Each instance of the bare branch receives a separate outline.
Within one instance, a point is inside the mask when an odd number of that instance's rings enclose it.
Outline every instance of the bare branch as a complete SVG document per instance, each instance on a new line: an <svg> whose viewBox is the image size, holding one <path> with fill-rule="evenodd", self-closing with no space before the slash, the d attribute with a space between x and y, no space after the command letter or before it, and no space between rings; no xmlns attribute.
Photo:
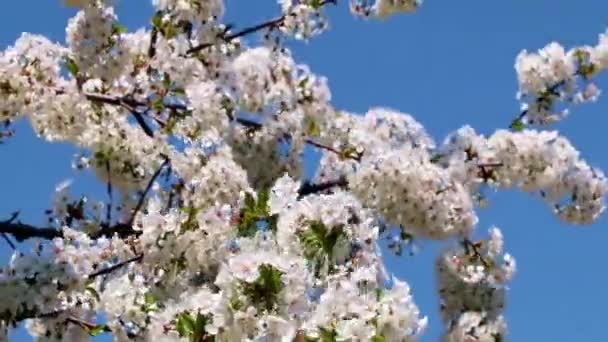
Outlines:
<svg viewBox="0 0 608 342"><path fill-rule="evenodd" d="M106 222L108 226L111 224L112 218L112 214L113 194L113 190L111 178L111 173L110 164L109 160L107 161L106 162L106 168L108 175L107 188L108 202L106 216Z"/></svg>
<svg viewBox="0 0 608 342"><path fill-rule="evenodd" d="M134 262L137 262L143 259L143 254L140 254L136 256L119 263L109 267L101 269L95 272L88 275L89 280L90 279L94 279L96 277L110 273L117 269L122 268L122 267Z"/></svg>
<svg viewBox="0 0 608 342"><path fill-rule="evenodd" d="M492 265L486 259L479 249L478 244L473 242L467 238L462 241L463 246L465 247L465 251L468 253L472 253L486 268L488 268Z"/></svg>
<svg viewBox="0 0 608 342"><path fill-rule="evenodd" d="M32 238L40 238L44 239L51 240L55 238L62 238L63 234L61 231L54 228L40 228L18 222L16 223L9 222L3 221L5 222L0 222L0 233L13 235L12 236L19 242Z"/></svg>
<svg viewBox="0 0 608 342"><path fill-rule="evenodd" d="M284 21L285 17L281 16L256 25L242 30L233 34L228 35L222 38L224 42L229 42L239 37L259 31L266 28L274 27L280 25ZM186 51L186 54L191 55L195 53L215 45L215 43L204 43L193 47Z"/></svg>
<svg viewBox="0 0 608 342"><path fill-rule="evenodd" d="M13 251L17 250L16 249L16 245L10 239L6 233L2 233L2 235L3 239L7 242Z"/></svg>
<svg viewBox="0 0 608 342"><path fill-rule="evenodd" d="M170 161L168 157L165 156L165 160L152 176L147 185L145 189L141 195L136 206L133 211L132 215L128 223L129 226L132 226L136 216L141 209L145 201L145 200L153 185L163 169L168 165Z"/></svg>
<svg viewBox="0 0 608 342"><path fill-rule="evenodd" d="M339 187L344 188L348 186L348 183L345 177L341 177L337 179L325 182L318 183L314 183L306 182L302 185L298 191L299 197L303 197L308 195L325 191L335 187Z"/></svg>
<svg viewBox="0 0 608 342"><path fill-rule="evenodd" d="M111 329L106 325L98 325L94 323L85 321L74 316L70 316L65 321L79 326L88 333L96 329L101 329L101 331L106 332L111 332Z"/></svg>
<svg viewBox="0 0 608 342"><path fill-rule="evenodd" d="M305 140L306 143L312 146L326 150L334 153L344 158L351 159L357 161L361 161L362 153L356 152L348 153L350 152L339 150L327 145L325 145L310 138Z"/></svg>

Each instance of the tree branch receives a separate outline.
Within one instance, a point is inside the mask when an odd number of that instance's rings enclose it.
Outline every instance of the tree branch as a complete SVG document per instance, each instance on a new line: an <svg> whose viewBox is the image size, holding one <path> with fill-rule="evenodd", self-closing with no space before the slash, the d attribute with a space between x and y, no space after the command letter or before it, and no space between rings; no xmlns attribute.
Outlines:
<svg viewBox="0 0 608 342"><path fill-rule="evenodd" d="M13 235L12 236L19 242L32 238L40 238L50 240L63 237L63 233L59 230L52 228L40 228L18 222L16 223L9 222L3 221L5 222L0 222L0 233Z"/></svg>
<svg viewBox="0 0 608 342"><path fill-rule="evenodd" d="M235 33L224 36L222 40L227 43L237 38L268 28L276 27L282 24L286 17L286 15L282 15L282 16L266 21L244 29ZM191 48L185 52L187 55L191 55L195 53L213 46L217 43L211 42L213 43L204 43ZM319 6L324 6L328 4L336 4L338 0L324 0L320 2Z"/></svg>
<svg viewBox="0 0 608 342"><path fill-rule="evenodd" d="M128 223L128 226L132 226L136 216L141 209L147 196L151 189L154 183L160 174L163 169L168 165L170 161L168 157L165 156L164 162L160 166L153 175L149 181L145 189L141 195L136 206L133 211L132 215Z"/></svg>
<svg viewBox="0 0 608 342"><path fill-rule="evenodd" d="M2 233L2 236L3 238L11 248L14 252L16 249L16 245L12 242L6 233Z"/></svg>
<svg viewBox="0 0 608 342"><path fill-rule="evenodd" d="M472 252L472 253L487 269L491 266L490 264L485 258L479 249L477 244L473 242L467 238L462 241L463 247L464 245L466 253L468 254Z"/></svg>
<svg viewBox="0 0 608 342"><path fill-rule="evenodd" d="M74 316L70 316L65 321L79 326L89 334L93 331L99 329L104 332L111 332L111 329L106 325L98 325L94 323L86 321L85 321Z"/></svg>
<svg viewBox="0 0 608 342"><path fill-rule="evenodd" d="M300 198L308 195L325 191L335 187L339 187L344 188L348 186L348 183L345 177L337 178L339 179L318 183L305 182L298 191L298 194Z"/></svg>
<svg viewBox="0 0 608 342"><path fill-rule="evenodd" d="M113 188L111 178L111 174L110 163L108 159L106 162L106 168L108 175L107 188L108 202L106 216L106 223L108 227L111 223L112 217L113 193Z"/></svg>
<svg viewBox="0 0 608 342"><path fill-rule="evenodd" d="M115 270L134 262L137 262L143 259L143 254L140 254L136 256L109 267L101 269L95 272L88 275L88 279L93 279L99 276L111 273Z"/></svg>

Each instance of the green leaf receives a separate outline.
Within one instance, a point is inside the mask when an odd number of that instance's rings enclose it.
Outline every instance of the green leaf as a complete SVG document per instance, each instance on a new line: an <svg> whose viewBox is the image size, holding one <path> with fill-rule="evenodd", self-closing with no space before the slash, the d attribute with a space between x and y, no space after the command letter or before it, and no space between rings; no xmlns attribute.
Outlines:
<svg viewBox="0 0 608 342"><path fill-rule="evenodd" d="M307 224L309 228L299 233L299 241L303 248L305 257L314 264L316 273L324 266L328 265L329 261L333 259L333 252L336 245L340 238L344 237L344 232L339 226L329 230L321 221L312 221Z"/></svg>
<svg viewBox="0 0 608 342"><path fill-rule="evenodd" d="M165 89L169 89L171 85L171 78L169 74L165 72L163 76L163 85Z"/></svg>
<svg viewBox="0 0 608 342"><path fill-rule="evenodd" d="M524 122L520 119L518 118L514 120L513 120L510 126L511 129L516 132L519 132L523 130L525 126Z"/></svg>
<svg viewBox="0 0 608 342"><path fill-rule="evenodd" d="M203 338L206 337L206 333L205 328L208 322L212 319L207 315L202 314L199 312L196 317L194 333L191 337L192 340L196 342L201 341L203 341Z"/></svg>
<svg viewBox="0 0 608 342"><path fill-rule="evenodd" d="M258 267L259 277L252 283L242 283L243 289L243 293L258 309L272 312L276 307L278 303L278 294L283 290L284 286L282 279L283 272L276 269L270 265L263 264Z"/></svg>
<svg viewBox="0 0 608 342"><path fill-rule="evenodd" d="M321 0L310 0L310 3L309 3L312 8L317 10L322 7L324 2Z"/></svg>
<svg viewBox="0 0 608 342"><path fill-rule="evenodd" d="M267 222L269 231L275 232L277 231L278 215L271 215L273 216L268 217Z"/></svg>
<svg viewBox="0 0 608 342"><path fill-rule="evenodd" d="M373 342L384 342L387 340L381 335L374 335L371 340Z"/></svg>
<svg viewBox="0 0 608 342"><path fill-rule="evenodd" d="M149 291L144 294L144 300L146 305L152 305L156 303L156 299L154 295Z"/></svg>
<svg viewBox="0 0 608 342"><path fill-rule="evenodd" d="M343 149L345 150L341 151L340 156L341 159L348 159L356 157L358 153L357 154L357 149L354 147L350 146L345 148Z"/></svg>
<svg viewBox="0 0 608 342"><path fill-rule="evenodd" d="M264 189L259 191L258 195L258 199L256 205L256 211L259 216L266 216L270 213L269 212L268 204L270 196L270 189Z"/></svg>
<svg viewBox="0 0 608 342"><path fill-rule="evenodd" d="M433 155L430 160L431 163L436 163L440 161L444 156L444 155L440 153L436 153L438 154Z"/></svg>
<svg viewBox="0 0 608 342"><path fill-rule="evenodd" d="M162 30L162 16L163 16L162 12L156 12L154 16L153 16L151 20L151 24L156 28L160 30L161 28Z"/></svg>
<svg viewBox="0 0 608 342"><path fill-rule="evenodd" d="M96 325L96 326L89 329L88 334L91 336L96 336L100 334L101 333L105 332L106 328L106 326L104 325Z"/></svg>
<svg viewBox="0 0 608 342"><path fill-rule="evenodd" d="M151 104L152 109L153 109L158 112L162 112L165 108L163 98L158 97L160 98L155 99Z"/></svg>
<svg viewBox="0 0 608 342"><path fill-rule="evenodd" d="M175 88L171 91L176 95L186 95L186 92L184 88Z"/></svg>
<svg viewBox="0 0 608 342"><path fill-rule="evenodd" d="M199 208L198 208L190 206L186 207L183 207L181 210L182 212L187 214L186 220L182 223L181 227L182 231L192 231L198 229L199 227L197 219L197 216L199 212Z"/></svg>
<svg viewBox="0 0 608 342"><path fill-rule="evenodd" d="M254 197L250 193L246 193L245 198L245 205L246 209L248 209L254 211L256 202Z"/></svg>
<svg viewBox="0 0 608 342"><path fill-rule="evenodd" d="M193 334L195 327L195 321L193 317L187 312L184 312L178 316L176 324L176 328L180 336L184 337L188 337L192 334Z"/></svg>
<svg viewBox="0 0 608 342"><path fill-rule="evenodd" d="M337 335L338 335L335 329L330 329L321 327L319 328L320 332L320 341L325 342L336 342L337 340Z"/></svg>
<svg viewBox="0 0 608 342"><path fill-rule="evenodd" d="M257 231L257 223L258 219L254 212L250 209L246 209L242 212L237 229L237 235L240 237L250 237L254 236Z"/></svg>
<svg viewBox="0 0 608 342"><path fill-rule="evenodd" d="M113 34L118 35L122 34L127 32L127 27L123 25L121 25L116 22L115 21L112 25L112 30Z"/></svg>
<svg viewBox="0 0 608 342"><path fill-rule="evenodd" d="M85 291L89 293L92 297L94 297L97 302L99 302L101 301L99 293L96 290L93 286L94 285L88 285L85 289Z"/></svg>
<svg viewBox="0 0 608 342"><path fill-rule="evenodd" d="M70 74L74 77L76 77L78 73L79 69L78 65L77 65L73 59L67 56L65 56L64 59L64 63L66 68Z"/></svg>
<svg viewBox="0 0 608 342"><path fill-rule="evenodd" d="M230 308L236 311L240 310L244 305L244 303L236 296L235 296L230 300L229 304Z"/></svg>
<svg viewBox="0 0 608 342"><path fill-rule="evenodd" d="M320 136L320 132L321 133L319 124L313 119L309 118L306 118L304 124L305 125L307 134L312 137L316 137Z"/></svg>
<svg viewBox="0 0 608 342"><path fill-rule="evenodd" d="M158 307L157 306L157 300L155 296L149 291L144 294L144 300L143 311L147 313L150 312L156 311Z"/></svg>
<svg viewBox="0 0 608 342"><path fill-rule="evenodd" d="M373 291L375 291L376 299L378 301L380 301L384 295L384 290L380 288L377 288Z"/></svg>
<svg viewBox="0 0 608 342"><path fill-rule="evenodd" d="M307 78L309 77L306 77L304 78L298 82L297 87L300 88L304 88L307 84L309 79Z"/></svg>

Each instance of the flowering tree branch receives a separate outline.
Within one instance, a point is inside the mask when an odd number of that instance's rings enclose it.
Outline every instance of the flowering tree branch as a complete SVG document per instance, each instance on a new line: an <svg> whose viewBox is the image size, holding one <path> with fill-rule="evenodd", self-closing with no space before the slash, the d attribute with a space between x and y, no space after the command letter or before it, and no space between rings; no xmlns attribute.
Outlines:
<svg viewBox="0 0 608 342"><path fill-rule="evenodd" d="M226 43L231 41L235 39L249 34L254 33L267 28L272 28L280 26L285 20L287 15L282 15L282 16L266 21L244 29L232 34L226 35L221 39ZM216 43L204 43L188 49L186 53L190 55L210 47L216 45ZM324 6L328 4L337 4L337 0L320 0L318 6L320 7Z"/></svg>
<svg viewBox="0 0 608 342"><path fill-rule="evenodd" d="M163 162L152 176L148 183L147 183L146 187L140 196L138 201L127 224L128 226L132 226L137 214L138 214L142 207L148 194L150 191L154 183L164 168L168 165L170 161L168 157L164 156L164 160Z"/></svg>
<svg viewBox="0 0 608 342"><path fill-rule="evenodd" d="M308 195L325 191L331 189L335 187L339 187L344 188L348 186L348 183L345 177L341 177L337 179L319 183L314 183L306 182L298 189L298 194L300 198Z"/></svg>
<svg viewBox="0 0 608 342"><path fill-rule="evenodd" d="M56 229L52 228L40 228L19 222L15 223L11 222L0 222L0 233L13 235L12 236L19 242L32 238L39 238L51 240L51 239L64 237L63 236L62 232Z"/></svg>
<svg viewBox="0 0 608 342"><path fill-rule="evenodd" d="M16 221L17 215L0 223L0 233L8 243L34 238L53 240L52 247L27 255L16 252L0 283L0 318L8 323L29 318L50 318L44 332L31 328L33 335L65 336L67 326L93 334L110 330L140 340L154 339L161 333L193 341L285 338L299 342L317 337L330 340L394 340L403 337L406 329L416 340L425 323L405 283L394 278L389 288L378 243L386 237L398 249L413 238L449 241L458 239L462 244L449 248L437 260L437 275L443 315L452 318L444 339L463 342L474 331L478 340L495 340L504 335L503 300L493 288L484 293L486 283L501 288L515 271L514 260L504 252L501 232L493 228L488 244L464 239L476 227L480 179L499 188L519 187L528 192L558 193L573 203L555 214L576 225L591 223L604 211L608 180L590 167L566 139L555 133L499 130L491 136L477 134L471 126L457 130L429 156L435 141L412 116L384 107L369 108L362 121L333 106L327 80L296 61L281 37L307 40L330 27L321 7L337 0L281 0L282 15L235 32L221 20L225 0L193 1L153 1L152 30L130 33L120 26L109 1L67 1L80 9L66 29L65 47L41 36L25 34L0 55L0 117L9 121L19 116L28 116L40 136L50 141L62 140L97 153L81 162L106 183L108 206L103 210L83 200L72 202L61 192L56 214L64 226L37 227ZM589 98L599 90L586 89L584 94L575 93L577 68L585 79L608 66L608 34L595 46L567 52L555 44L537 54L524 52L516 63L521 92L530 108L520 116L519 128L550 115L554 101ZM419 0L350 0L350 10L357 15L383 17L417 9ZM108 315L107 326L82 319L77 307L63 309L66 303L78 303L87 290ZM308 161L301 154L309 147L326 151L316 173L342 175L316 183L301 180ZM155 141L122 126L129 114L148 137L161 138L170 155L157 159ZM258 32L266 33L272 44L231 46L239 37ZM281 113L280 122L248 120L236 113L259 111ZM86 98L94 106L121 113L120 118L76 104ZM58 89L51 85L66 84L62 67L75 78L77 87ZM124 221L111 218L114 205L130 211ZM227 311L239 316L240 325L223 324L222 318ZM303 309L302 321L293 322L288 305ZM490 298L468 307L470 295L486 293ZM365 317L354 330L341 328L353 317ZM99 278L120 274L120 284L105 285ZM157 182L156 196L163 201L145 209ZM234 143L216 144L231 138L236 123L239 130ZM99 85L102 93L83 92L89 84ZM311 289L320 290L316 301L305 300ZM114 203L117 192L135 202ZM360 285L355 273L365 276L365 290ZM125 296L112 295L118 285ZM126 247L132 249L126 260L122 256ZM62 94L61 99L39 94ZM122 322L124 312L129 312L128 322ZM112 236L125 241L99 239ZM210 47L215 53L199 53Z"/></svg>
<svg viewBox="0 0 608 342"><path fill-rule="evenodd" d="M110 273L131 263L141 261L143 258L143 254L138 255L126 260L109 267L101 269L88 275L88 279L93 279L99 276L105 275Z"/></svg>

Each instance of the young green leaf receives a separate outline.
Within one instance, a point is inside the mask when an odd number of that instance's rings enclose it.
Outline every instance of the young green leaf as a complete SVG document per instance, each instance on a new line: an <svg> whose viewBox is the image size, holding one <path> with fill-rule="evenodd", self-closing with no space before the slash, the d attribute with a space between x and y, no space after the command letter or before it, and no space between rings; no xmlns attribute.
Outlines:
<svg viewBox="0 0 608 342"><path fill-rule="evenodd" d="M520 119L517 119L513 120L510 126L511 129L516 132L519 132L523 130L525 126L524 122Z"/></svg>
<svg viewBox="0 0 608 342"><path fill-rule="evenodd" d="M77 65L73 59L67 56L65 56L64 59L64 63L66 68L70 74L74 77L76 77L78 73L79 69L78 65Z"/></svg>

